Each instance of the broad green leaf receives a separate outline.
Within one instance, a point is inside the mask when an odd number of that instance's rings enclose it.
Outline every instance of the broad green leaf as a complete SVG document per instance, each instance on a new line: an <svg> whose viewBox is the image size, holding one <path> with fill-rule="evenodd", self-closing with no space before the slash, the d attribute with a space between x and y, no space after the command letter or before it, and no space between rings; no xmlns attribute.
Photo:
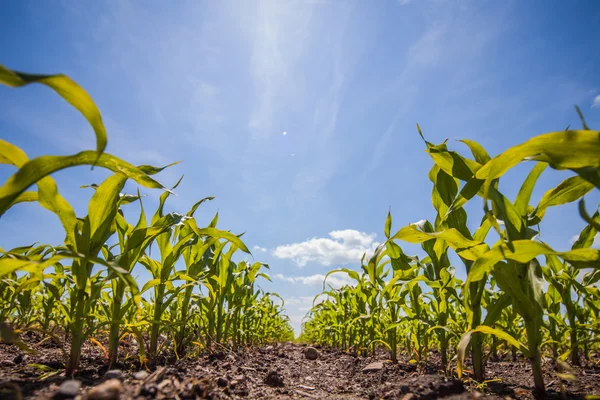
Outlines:
<svg viewBox="0 0 600 400"><path fill-rule="evenodd" d="M250 254L250 252L244 243L235 235L229 232L210 227L200 228L197 227L196 223L193 219L189 221L190 226L195 233L200 236L207 236L215 238L224 239L230 242L243 251Z"/></svg>
<svg viewBox="0 0 600 400"><path fill-rule="evenodd" d="M325 290L326 285L326 281L329 276L330 275L336 273L343 272L345 273L351 278L357 282L360 282L361 280L359 273L356 271L345 268L340 268L342 269L335 269L328 272L325 277L323 281L323 290Z"/></svg>
<svg viewBox="0 0 600 400"><path fill-rule="evenodd" d="M491 158L485 149L478 143L474 141L466 139L460 140L460 141L468 146L475 159L479 164L484 165L491 160Z"/></svg>
<svg viewBox="0 0 600 400"><path fill-rule="evenodd" d="M435 163L437 165L450 176L457 178L463 181L467 181L472 178L477 171L481 168L481 164L477 162L464 157L453 151L448 151L444 142L444 144L428 147L427 151Z"/></svg>
<svg viewBox="0 0 600 400"><path fill-rule="evenodd" d="M89 232L90 248L94 251L102 246L110 236L118 208L119 193L123 188L127 180L125 175L118 173L106 179L97 189L91 199L88 206L88 215L90 234Z"/></svg>
<svg viewBox="0 0 600 400"><path fill-rule="evenodd" d="M36 202L39 200L38 193L33 191L27 191L29 192L24 192L19 195L9 206L9 208L19 203L30 202Z"/></svg>
<svg viewBox="0 0 600 400"><path fill-rule="evenodd" d="M161 283L161 280L157 278L149 280L145 283L140 292L142 294L146 292L148 290L152 288Z"/></svg>
<svg viewBox="0 0 600 400"><path fill-rule="evenodd" d="M90 165L94 164L110 170L116 173L120 172L124 175L142 185L151 188L156 188L165 189L163 186L132 165L114 156L107 154L102 154L98 159L93 151L85 151L74 155L68 156L41 156L25 163L16 173L12 175L0 189L0 215L4 213L7 208L13 201L17 197L29 187L39 181L43 178L57 171L70 167L78 165Z"/></svg>
<svg viewBox="0 0 600 400"><path fill-rule="evenodd" d="M214 197L207 197L200 200L192 206L192 207L186 214L186 216L190 217L194 217L193 216L198 207L203 203L207 201L210 201L214 199Z"/></svg>
<svg viewBox="0 0 600 400"><path fill-rule="evenodd" d="M162 167L156 167L149 165L140 165L136 167L143 172L148 175L154 175L160 172L169 167L176 165L180 163L180 161L177 161Z"/></svg>
<svg viewBox="0 0 600 400"><path fill-rule="evenodd" d="M27 156L24 151L17 146L14 145L1 139L0 140L0 164L4 164L13 165L19 168L29 160Z"/></svg>
<svg viewBox="0 0 600 400"><path fill-rule="evenodd" d="M529 240L518 240L511 242L512 250L505 243L500 243L495 245L488 251L477 259L472 266L466 283L475 282L481 280L493 268L495 264L503 260L512 260L521 263L527 263L537 256L546 255L556 255L582 268L598 268L600 260L600 250L587 248L583 249L577 249L565 252L556 251L545 244L540 242Z"/></svg>
<svg viewBox="0 0 600 400"><path fill-rule="evenodd" d="M591 247L593 243L598 232L594 224L600 226L600 214L597 210L593 216L588 219L593 223L589 224L581 231L571 249L582 248L586 248Z"/></svg>
<svg viewBox="0 0 600 400"><path fill-rule="evenodd" d="M596 230L600 232L600 222L597 221L591 217L589 215L586 210L585 206L585 202L584 199L581 199L578 204L578 209L581 217Z"/></svg>
<svg viewBox="0 0 600 400"><path fill-rule="evenodd" d="M597 180L600 167L600 132L588 130L572 130L549 133L537 136L519 145L512 147L494 158L475 173L478 179L485 179L484 188L484 193L486 197L493 180L500 177L507 171L525 159L546 162L554 169L571 169L600 189L600 180Z"/></svg>
<svg viewBox="0 0 600 400"><path fill-rule="evenodd" d="M96 136L97 146L96 154L98 158L104 152L107 142L106 130L102 121L101 115L97 107L87 92L67 76L62 74L52 75L44 75L30 74L14 71L0 65L0 83L12 87L19 87L33 83L38 83L43 84L51 88L65 100L80 112L88 121L94 130Z"/></svg>
<svg viewBox="0 0 600 400"><path fill-rule="evenodd" d="M495 336L502 340L504 340L521 351L526 355L530 354L529 349L512 336L509 334L499 329L495 329L484 325L480 325L468 331L463 334L459 343L457 350L458 355L457 372L459 378L462 378L464 360L466 349L470 341L471 335L478 332L486 334L490 334Z"/></svg>
<svg viewBox="0 0 600 400"><path fill-rule="evenodd" d="M544 163L537 163L532 169L523 183L515 200L514 205L515 208L522 217L526 216L527 212L527 208L534 188L537 181L543 172L546 168L548 164Z"/></svg>
<svg viewBox="0 0 600 400"><path fill-rule="evenodd" d="M392 223L392 219L391 212L388 211L388 215L387 215L384 229L384 233L387 239L388 238L389 240L390 234Z"/></svg>
<svg viewBox="0 0 600 400"><path fill-rule="evenodd" d="M65 244L71 247L74 243L74 231L76 224L76 218L75 213L70 205L59 193L55 182L51 177L47 176L37 181L38 193L32 192L21 192L7 207L7 209L20 202L29 201L39 201L40 205L57 215L61 222L65 230L66 234ZM28 157L20 148L0 139L0 162L14 165L18 168L20 168L29 161Z"/></svg>
<svg viewBox="0 0 600 400"><path fill-rule="evenodd" d="M504 292L494 303L487 307L487 313L483 323L483 325L489 326L493 326L496 322L501 316L502 311L511 304L511 299L509 295Z"/></svg>
<svg viewBox="0 0 600 400"><path fill-rule="evenodd" d="M412 243L422 243L428 240L436 239L440 239L445 241L462 257L469 260L476 260L487 252L490 248L485 243L465 238L459 231L453 228L441 232L433 233L428 233L418 230L416 225L412 224L399 230L390 240L397 239L406 241Z"/></svg>
<svg viewBox="0 0 600 400"><path fill-rule="evenodd" d="M573 202L579 199L589 192L594 188L593 184L585 180L579 176L574 176L566 179L554 188L546 192L534 212L538 219L542 219L548 207L561 205Z"/></svg>

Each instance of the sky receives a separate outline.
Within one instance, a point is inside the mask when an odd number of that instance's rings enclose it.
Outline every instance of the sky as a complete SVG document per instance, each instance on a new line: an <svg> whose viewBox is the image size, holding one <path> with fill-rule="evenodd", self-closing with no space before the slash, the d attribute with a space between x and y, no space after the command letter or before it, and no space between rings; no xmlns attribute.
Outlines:
<svg viewBox="0 0 600 400"><path fill-rule="evenodd" d="M109 137L107 152L137 164L163 165L182 160L156 177L166 187L185 177L167 204L168 211L186 212L195 201L207 196L217 197L199 208L196 218L207 225L218 210L220 228L240 233L253 254L250 259L269 263L272 282L261 281L262 289L280 293L296 332L329 270L342 267L360 269L360 258L382 241L385 217L391 209L394 231L411 222L435 218L427 174L432 165L415 125L419 123L427 140L437 144L449 138L448 147L469 154L458 140L467 138L481 143L492 156L535 135L581 125L573 106L578 104L592 129L600 126L600 2L592 0L470 1L415 0L365 1L310 0L296 1L115 1L91 2L26 0L6 4L0 17L0 64L16 70L34 73L66 73L90 93L102 113ZM31 157L47 154L64 155L95 148L95 136L83 117L46 87L33 85L18 89L0 86L0 137L21 147ZM22 204L0 218L0 247L7 249L36 242L59 244L65 236L56 217L36 204ZM547 211L540 238L557 249L566 250L584 225L574 205ZM54 174L60 190L82 217L92 192L79 186L100 182L110 174L97 168L79 167ZM513 198L531 165L520 165L502 179L501 190ZM546 170L534 192L532 203L570 174ZM467 205L470 227L477 227L483 203L476 199ZM143 188L145 210L154 210L160 192ZM586 197L589 210L600 201L597 189ZM14 168L0 165L0 183L14 173ZM348 281L344 275L333 275L329 283L338 286ZM134 271L140 283L149 278L141 266ZM416 246L404 246L408 254L421 254ZM128 183L126 191L134 194L138 186Z"/></svg>

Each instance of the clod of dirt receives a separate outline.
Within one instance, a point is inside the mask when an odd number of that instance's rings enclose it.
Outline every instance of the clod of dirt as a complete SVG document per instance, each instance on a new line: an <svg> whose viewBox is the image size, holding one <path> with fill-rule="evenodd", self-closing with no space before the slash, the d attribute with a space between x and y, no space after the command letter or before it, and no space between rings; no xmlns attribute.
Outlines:
<svg viewBox="0 0 600 400"><path fill-rule="evenodd" d="M143 370L140 371L139 371L134 374L134 378L137 380L142 380L146 379L149 375L149 374L147 371Z"/></svg>
<svg viewBox="0 0 600 400"><path fill-rule="evenodd" d="M245 383L246 379L244 375L236 375L229 383L230 387L233 389L234 389Z"/></svg>
<svg viewBox="0 0 600 400"><path fill-rule="evenodd" d="M364 373L375 372L382 370L384 366L383 362L374 362L370 364L369 364L362 369L363 374Z"/></svg>
<svg viewBox="0 0 600 400"><path fill-rule="evenodd" d="M227 379L223 377L219 377L217 380L217 385L221 387L227 387L229 383Z"/></svg>
<svg viewBox="0 0 600 400"><path fill-rule="evenodd" d="M111 379L95 387L88 391L86 398L88 400L118 400L123 389L121 382L117 379Z"/></svg>
<svg viewBox="0 0 600 400"><path fill-rule="evenodd" d="M319 354L318 350L313 347L307 347L304 351L304 355L306 359L311 360L315 360L319 358Z"/></svg>
<svg viewBox="0 0 600 400"><path fill-rule="evenodd" d="M117 369L113 369L106 372L104 376L107 379L120 379L123 377L123 373L121 370Z"/></svg>
<svg viewBox="0 0 600 400"><path fill-rule="evenodd" d="M264 380L264 384L265 383L270 386L276 387L280 387L284 386L284 379L282 375L278 372L275 370L271 370L267 375Z"/></svg>
<svg viewBox="0 0 600 400"><path fill-rule="evenodd" d="M76 397L81 387L81 382L77 380L67 380L62 383L53 398L60 399L68 399Z"/></svg>

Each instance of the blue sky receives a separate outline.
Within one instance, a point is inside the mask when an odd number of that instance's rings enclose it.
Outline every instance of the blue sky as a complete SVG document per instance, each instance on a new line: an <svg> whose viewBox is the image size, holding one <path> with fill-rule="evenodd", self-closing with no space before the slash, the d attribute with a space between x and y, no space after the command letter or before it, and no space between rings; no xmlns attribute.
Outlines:
<svg viewBox="0 0 600 400"><path fill-rule="evenodd" d="M185 177L169 204L170 210L185 211L200 197L217 196L197 212L198 220L208 223L218 209L221 228L243 233L255 259L270 263L273 282L261 286L282 293L296 330L327 270L342 266L357 267L361 254L382 240L385 215L391 206L395 229L423 218L433 218L427 173L432 164L414 127L418 121L429 141L438 143L449 137L451 148L467 151L452 139L468 138L479 142L493 155L534 135L580 125L573 106L579 104L592 128L600 127L600 3L593 1L349 1L307 0L303 1L200 1L10 2L0 17L0 63L10 68L33 73L65 72L89 91L102 112L109 136L108 152L138 164L163 165L180 159L184 162L162 173L158 180L170 187L183 173ZM93 134L83 118L44 86L17 89L0 87L0 137L24 148L30 157L46 154L70 154L96 146ZM6 248L38 242L58 244L64 236L57 218L33 203L14 208L1 219L0 247ZM584 225L573 206L547 212L541 239L563 250ZM91 192L78 186L101 181L107 175L104 171L79 168L54 175L63 194L83 217ZM502 183L502 191L514 196L529 166L522 166L509 173ZM534 194L535 200L568 174L546 171ZM144 189L146 209L154 208L159 193ZM477 224L481 202L473 201L471 225ZM597 191L588 196L588 209L600 201ZM5 166L0 171L3 182L14 170ZM146 272L139 270L140 281L147 279ZM407 245L409 254L418 251Z"/></svg>

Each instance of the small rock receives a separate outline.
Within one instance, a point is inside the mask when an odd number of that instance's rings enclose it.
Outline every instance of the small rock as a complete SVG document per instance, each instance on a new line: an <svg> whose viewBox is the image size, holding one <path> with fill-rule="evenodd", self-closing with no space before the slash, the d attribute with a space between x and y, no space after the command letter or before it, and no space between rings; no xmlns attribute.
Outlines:
<svg viewBox="0 0 600 400"><path fill-rule="evenodd" d="M304 351L304 355L306 359L311 360L315 360L319 358L319 354L318 350L313 347L307 347Z"/></svg>
<svg viewBox="0 0 600 400"><path fill-rule="evenodd" d="M280 386L278 387L284 386L284 381L283 377L280 373L275 370L271 370L267 375L264 380L265 383L270 386Z"/></svg>
<svg viewBox="0 0 600 400"><path fill-rule="evenodd" d="M156 386L158 390L162 391L168 386L172 384L172 381L169 379L165 379L162 381Z"/></svg>
<svg viewBox="0 0 600 400"><path fill-rule="evenodd" d="M13 360L14 363L17 364L21 364L19 363L23 362L23 356L22 354L18 354Z"/></svg>
<svg viewBox="0 0 600 400"><path fill-rule="evenodd" d="M404 395L401 400L414 400L418 397L414 394L412 393L408 393Z"/></svg>
<svg viewBox="0 0 600 400"><path fill-rule="evenodd" d="M149 373L148 372L144 370L140 370L134 374L134 378L137 380L142 380L146 379L149 375Z"/></svg>
<svg viewBox="0 0 600 400"><path fill-rule="evenodd" d="M60 386L58 391L54 397L64 399L72 398L76 397L81 387L81 382L77 380L68 380L63 382Z"/></svg>
<svg viewBox="0 0 600 400"><path fill-rule="evenodd" d="M362 369L363 374L364 373L381 371L380 370L384 368L382 367L384 366L383 362L376 362L369 364Z"/></svg>
<svg viewBox="0 0 600 400"><path fill-rule="evenodd" d="M107 379L120 379L123 377L123 373L121 370L115 369L114 370L110 370L105 373L104 377Z"/></svg>
<svg viewBox="0 0 600 400"><path fill-rule="evenodd" d="M117 379L110 379L88 391L87 396L87 400L118 400L123 389L121 382Z"/></svg>
<svg viewBox="0 0 600 400"><path fill-rule="evenodd" d="M217 380L217 385L221 387L225 387L228 386L229 383L227 379L223 377L219 377Z"/></svg>

